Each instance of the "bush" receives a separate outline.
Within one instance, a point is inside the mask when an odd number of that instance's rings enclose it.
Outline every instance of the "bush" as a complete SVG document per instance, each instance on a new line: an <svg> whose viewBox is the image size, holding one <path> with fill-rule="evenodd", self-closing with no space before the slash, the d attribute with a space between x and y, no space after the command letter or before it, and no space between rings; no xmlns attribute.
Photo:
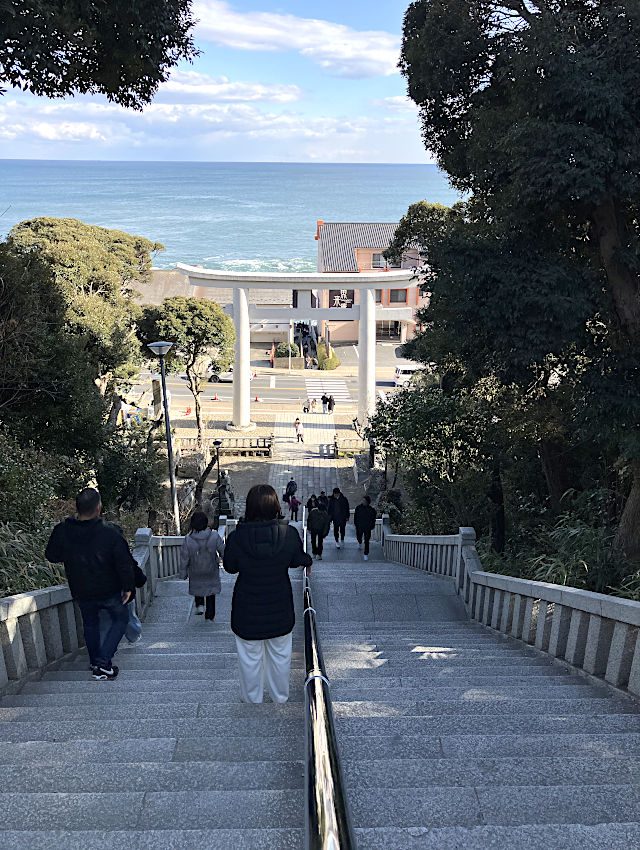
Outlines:
<svg viewBox="0 0 640 850"><path fill-rule="evenodd" d="M337 368L341 365L340 361L334 349L331 349L331 355L327 356L327 348L325 343L319 343L317 349L318 370L333 370Z"/></svg>
<svg viewBox="0 0 640 850"><path fill-rule="evenodd" d="M0 598L6 596L60 584L66 583L63 568L59 565L49 564L44 557L44 551L50 531L49 523L42 521L32 526L0 523Z"/></svg>
<svg viewBox="0 0 640 850"><path fill-rule="evenodd" d="M51 459L32 447L22 448L4 428L0 428L0 523L21 523L27 527L40 521L47 512L52 502L58 475L51 467Z"/></svg>
<svg viewBox="0 0 640 850"><path fill-rule="evenodd" d="M292 357L300 357L300 352L299 348L296 343L282 342L276 347L275 356L278 357L288 357L290 352Z"/></svg>

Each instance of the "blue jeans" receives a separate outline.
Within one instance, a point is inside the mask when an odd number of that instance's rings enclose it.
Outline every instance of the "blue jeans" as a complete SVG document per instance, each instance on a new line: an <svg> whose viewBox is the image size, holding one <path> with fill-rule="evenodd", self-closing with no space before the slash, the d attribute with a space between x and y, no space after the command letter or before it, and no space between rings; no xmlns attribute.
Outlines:
<svg viewBox="0 0 640 850"><path fill-rule="evenodd" d="M128 612L128 620L125 635L126 638L129 643L135 643L140 638L142 631L142 624L136 613L135 606L135 599L127 604Z"/></svg>
<svg viewBox="0 0 640 850"><path fill-rule="evenodd" d="M129 618L129 607L123 603L119 594L100 600L77 600L82 615L84 635L91 665L109 668L113 657L122 638L126 631ZM107 625L102 635L100 627L100 614L104 611L107 616Z"/></svg>

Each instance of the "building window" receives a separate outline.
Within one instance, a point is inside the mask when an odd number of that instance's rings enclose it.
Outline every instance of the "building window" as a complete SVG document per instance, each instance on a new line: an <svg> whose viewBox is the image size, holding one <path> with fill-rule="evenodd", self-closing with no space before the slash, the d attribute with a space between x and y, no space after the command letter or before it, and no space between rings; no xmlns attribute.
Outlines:
<svg viewBox="0 0 640 850"><path fill-rule="evenodd" d="M386 262L384 257L382 253L372 253L372 268L386 268Z"/></svg>
<svg viewBox="0 0 640 850"><path fill-rule="evenodd" d="M382 304L382 299L383 291L380 289L376 289L375 294L375 299L377 304Z"/></svg>
<svg viewBox="0 0 640 850"><path fill-rule="evenodd" d="M390 303L400 303L407 304L407 289L395 289L390 291Z"/></svg>

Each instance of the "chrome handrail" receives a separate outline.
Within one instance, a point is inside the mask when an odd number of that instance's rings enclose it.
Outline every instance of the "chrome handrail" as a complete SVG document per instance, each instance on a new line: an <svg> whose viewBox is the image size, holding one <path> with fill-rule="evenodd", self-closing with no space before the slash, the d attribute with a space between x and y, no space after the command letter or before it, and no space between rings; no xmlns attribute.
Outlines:
<svg viewBox="0 0 640 850"><path fill-rule="evenodd" d="M305 568L303 582L304 632L305 636L305 671L306 762L305 783L305 850L355 850L356 844L351 824L337 746L329 684L317 631L315 612L308 573Z"/></svg>

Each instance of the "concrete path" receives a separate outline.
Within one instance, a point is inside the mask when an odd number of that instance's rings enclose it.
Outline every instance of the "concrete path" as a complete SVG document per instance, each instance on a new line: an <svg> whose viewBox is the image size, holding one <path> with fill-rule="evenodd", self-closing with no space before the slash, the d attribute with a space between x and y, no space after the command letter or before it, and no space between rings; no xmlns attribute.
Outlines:
<svg viewBox="0 0 640 850"><path fill-rule="evenodd" d="M468 621L450 581L382 561L380 548L372 545L372 560L364 563L349 528L346 547L339 550L328 540L323 561L314 564L313 593L329 676L348 792L360 850L571 850L640 847L640 720L638 704L566 671L535 651Z"/></svg>

